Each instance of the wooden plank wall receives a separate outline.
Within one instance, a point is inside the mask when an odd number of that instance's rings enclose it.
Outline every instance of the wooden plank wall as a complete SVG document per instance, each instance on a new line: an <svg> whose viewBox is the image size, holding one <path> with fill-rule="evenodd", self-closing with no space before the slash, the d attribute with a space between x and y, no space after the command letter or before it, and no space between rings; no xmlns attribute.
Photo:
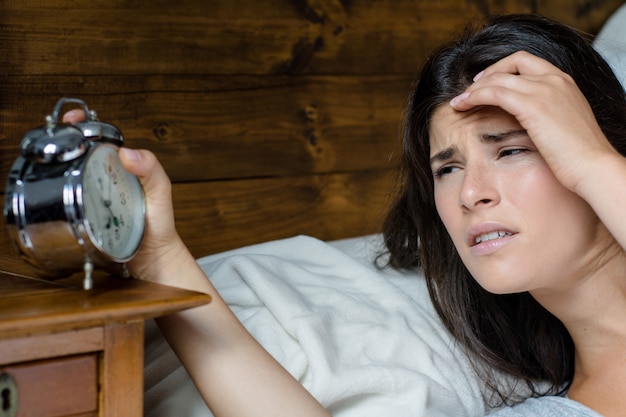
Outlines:
<svg viewBox="0 0 626 417"><path fill-rule="evenodd" d="M398 151L399 126L405 98L414 76L430 51L472 18L493 13L539 12L594 34L623 0L261 0L152 0L148 2L115 0L5 0L0 3L0 192L24 132L40 124L60 96L80 97L104 119L122 128L129 146L151 149L158 155L173 181L177 226L196 257L244 245L304 233L324 239L336 239L379 231ZM0 224L0 252L13 256L4 225Z"/></svg>

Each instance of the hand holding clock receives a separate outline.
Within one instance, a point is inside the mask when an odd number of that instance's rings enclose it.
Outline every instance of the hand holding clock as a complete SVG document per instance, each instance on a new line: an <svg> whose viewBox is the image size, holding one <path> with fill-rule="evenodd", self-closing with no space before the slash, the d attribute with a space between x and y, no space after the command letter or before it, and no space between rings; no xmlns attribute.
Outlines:
<svg viewBox="0 0 626 417"><path fill-rule="evenodd" d="M136 150L123 147L119 150L120 159L126 170L138 177L143 187L146 201L146 221L143 239L140 249L135 256L127 265L130 275L136 278L176 285L168 276L161 277L165 271L173 270L172 274L178 275L177 271L183 270L187 262L192 262L195 266L195 261L184 244L176 231L171 196L171 184L169 178L153 153L147 150ZM63 123L78 123L84 120L86 114L81 110L71 110L63 115ZM102 204L109 210L105 199ZM196 289L193 285L185 287ZM113 213L108 213L114 217Z"/></svg>
<svg viewBox="0 0 626 417"><path fill-rule="evenodd" d="M146 222L142 244L134 258L127 264L130 274L136 278L208 293L212 296L212 302L207 305L167 316L156 320L162 332L188 371L199 391L215 415L245 416L254 415L330 417L327 411L278 363L267 353L247 331L235 316L204 274L176 231L171 193L171 183L164 169L153 153L147 150L136 150L122 147L119 151L120 160L127 171L139 178L144 190L146 205ZM64 118L65 122L76 123L85 116L79 111L69 111Z"/></svg>

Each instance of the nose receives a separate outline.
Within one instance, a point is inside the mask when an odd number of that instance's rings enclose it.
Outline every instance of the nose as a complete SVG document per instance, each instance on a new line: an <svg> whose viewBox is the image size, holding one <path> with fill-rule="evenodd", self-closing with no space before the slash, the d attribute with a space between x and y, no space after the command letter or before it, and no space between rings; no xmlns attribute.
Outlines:
<svg viewBox="0 0 626 417"><path fill-rule="evenodd" d="M495 205L499 203L499 195L496 178L492 174L487 166L482 164L478 165L467 165L463 171L464 176L459 194L459 204L467 210L474 210Z"/></svg>

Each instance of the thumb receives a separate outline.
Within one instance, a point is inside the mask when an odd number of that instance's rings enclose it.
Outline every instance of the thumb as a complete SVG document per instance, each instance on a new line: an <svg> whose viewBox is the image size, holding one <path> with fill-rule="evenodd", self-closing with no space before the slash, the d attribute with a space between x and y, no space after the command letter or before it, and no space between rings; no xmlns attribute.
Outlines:
<svg viewBox="0 0 626 417"><path fill-rule="evenodd" d="M158 216L160 220L164 220L173 222L173 211L171 197L172 187L169 177L156 157L151 151L145 150L137 150L122 147L119 152L120 160L128 172L137 176L143 188L148 206L152 206L154 216Z"/></svg>
<svg viewBox="0 0 626 417"><path fill-rule="evenodd" d="M158 270L162 268L162 263L180 253L179 248L184 246L176 231L171 192L172 188L170 180L164 169L154 154L147 150L138 150L122 147L119 151L120 160L128 172L137 176L142 185L146 201L146 227L141 248L135 257L127 264L131 275L137 278L150 279L150 277L158 276Z"/></svg>
<svg viewBox="0 0 626 417"><path fill-rule="evenodd" d="M155 187L160 188L165 185L169 186L170 182L166 172L153 153L147 150L139 150L122 147L119 151L119 155L122 162L127 171L137 176L145 189L150 189Z"/></svg>

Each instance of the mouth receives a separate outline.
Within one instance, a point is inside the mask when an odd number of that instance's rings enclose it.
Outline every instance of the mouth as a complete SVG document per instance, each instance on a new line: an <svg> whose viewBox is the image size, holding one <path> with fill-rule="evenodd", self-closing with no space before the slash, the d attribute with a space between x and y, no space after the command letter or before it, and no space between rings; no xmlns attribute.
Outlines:
<svg viewBox="0 0 626 417"><path fill-rule="evenodd" d="M508 241L513 236L517 235L518 232L505 224L495 221L482 221L473 224L466 230L465 239L465 244L469 247L499 246L499 241Z"/></svg>
<svg viewBox="0 0 626 417"><path fill-rule="evenodd" d="M504 230L497 231L493 231L488 233L485 233L475 236L472 241L472 246L489 241L504 238L512 235L512 233Z"/></svg>

